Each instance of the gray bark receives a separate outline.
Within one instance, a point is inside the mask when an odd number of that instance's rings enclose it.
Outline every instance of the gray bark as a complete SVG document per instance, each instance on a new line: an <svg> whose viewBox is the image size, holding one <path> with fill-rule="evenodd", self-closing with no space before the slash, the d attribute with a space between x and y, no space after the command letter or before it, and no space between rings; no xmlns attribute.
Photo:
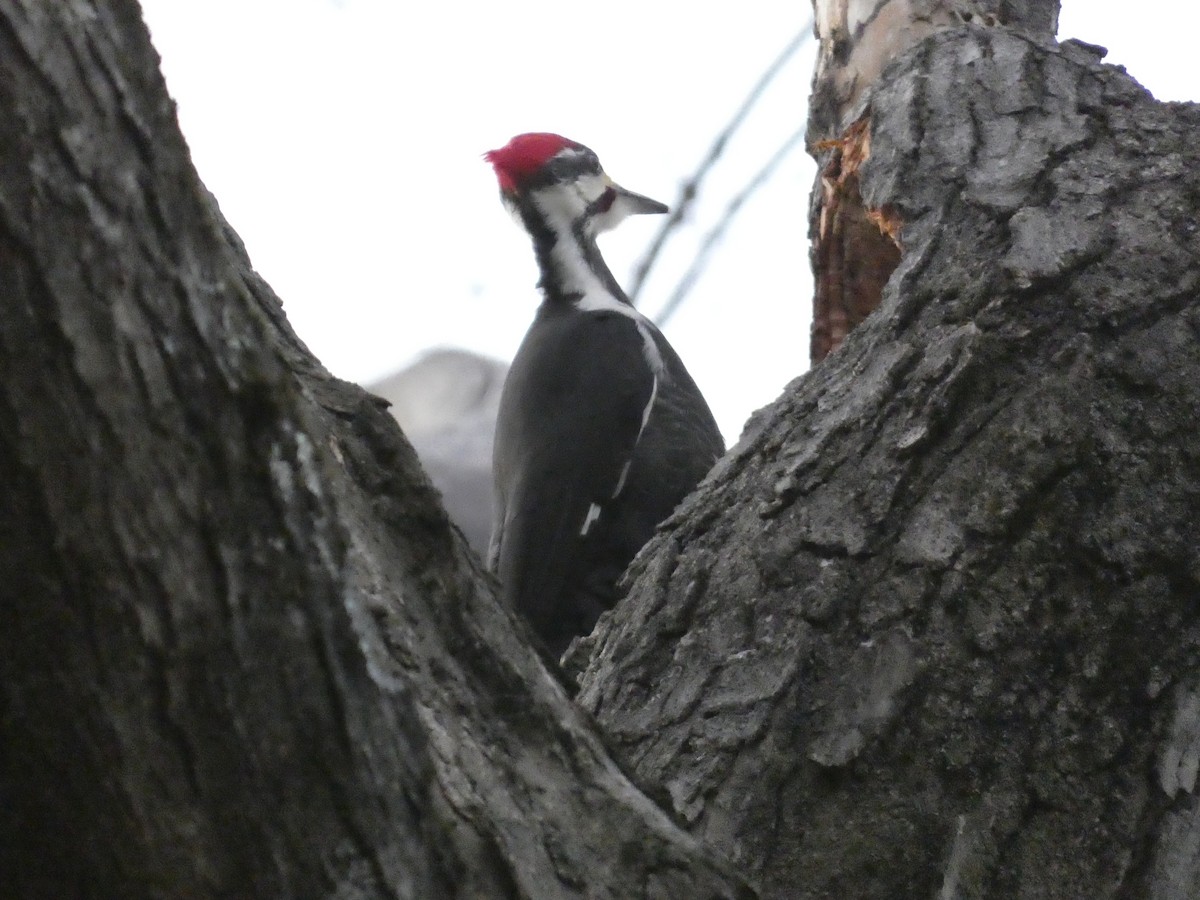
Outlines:
<svg viewBox="0 0 1200 900"><path fill-rule="evenodd" d="M1200 895L1200 518L1200 303L1200 110L1159 103L1079 47L1050 48L999 29L964 28L935 35L890 67L869 102L872 152L860 171L863 203L902 219L902 257L877 310L836 352L754 420L741 442L635 563L632 592L584 646L581 702L600 719L619 758L693 833L687 836L630 782L536 656L447 519L412 451L379 403L327 375L302 346L195 178L134 5L0 2L0 754L0 896L723 897L748 893L700 840L778 897L1190 897Z"/></svg>
<svg viewBox="0 0 1200 900"><path fill-rule="evenodd" d="M833 354L753 419L739 444L633 564L630 594L587 642L580 697L640 779L660 785L691 830L760 881L764 896L783 898L1200 897L1200 798L1200 438L1200 108L1159 102L1081 45L1050 46L1001 28L961 27L932 36L892 64L869 99L870 156L861 169L863 202L902 219L902 257L876 312Z"/></svg>
<svg viewBox="0 0 1200 900"><path fill-rule="evenodd" d="M7 897L736 897L748 889L621 775L590 723L541 664L445 514L408 444L379 402L324 372L288 328L277 299L259 279L195 177L135 2L0 2L0 27L0 523L0 895Z"/></svg>

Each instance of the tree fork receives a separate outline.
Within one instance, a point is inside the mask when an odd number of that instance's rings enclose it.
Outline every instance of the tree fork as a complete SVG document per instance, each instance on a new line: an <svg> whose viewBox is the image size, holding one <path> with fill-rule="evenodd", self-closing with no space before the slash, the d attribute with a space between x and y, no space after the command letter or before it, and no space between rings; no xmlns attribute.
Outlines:
<svg viewBox="0 0 1200 900"><path fill-rule="evenodd" d="M289 330L277 299L257 276L195 176L135 2L25 4L0 1L0 449L6 501L0 512L0 723L0 894L15 897L335 896L340 897L743 897L750 890L634 787L611 761L594 729L541 665L443 511L408 444L381 406L357 388L330 377Z"/></svg>

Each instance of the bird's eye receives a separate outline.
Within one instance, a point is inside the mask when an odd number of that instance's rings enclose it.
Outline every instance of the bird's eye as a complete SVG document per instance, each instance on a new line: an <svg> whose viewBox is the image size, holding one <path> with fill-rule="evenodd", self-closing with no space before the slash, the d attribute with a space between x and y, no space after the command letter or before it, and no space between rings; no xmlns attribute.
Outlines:
<svg viewBox="0 0 1200 900"><path fill-rule="evenodd" d="M608 187L600 197L595 201L595 205L597 212L602 214L607 212L611 209L616 198L616 190L612 187Z"/></svg>

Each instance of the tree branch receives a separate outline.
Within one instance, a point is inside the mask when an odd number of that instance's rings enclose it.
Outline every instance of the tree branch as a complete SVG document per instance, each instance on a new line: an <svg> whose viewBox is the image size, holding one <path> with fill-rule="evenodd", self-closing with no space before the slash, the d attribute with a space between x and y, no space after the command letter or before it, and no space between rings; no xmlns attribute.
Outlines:
<svg viewBox="0 0 1200 900"><path fill-rule="evenodd" d="M686 218L708 174L722 156L729 141L778 74L812 36L813 23L811 17L809 23L796 34L758 79L732 117L714 140L704 158L693 174L681 186L670 213L662 223L643 256L635 266L628 292L631 301L636 304L642 288L668 239Z"/></svg>
<svg viewBox="0 0 1200 900"><path fill-rule="evenodd" d="M678 282L673 292L654 318L659 327L664 327L684 301L707 266L710 256L719 244L745 202L767 182L779 166L804 139L806 129L802 127L793 133L730 201L716 224L704 236L688 268Z"/></svg>

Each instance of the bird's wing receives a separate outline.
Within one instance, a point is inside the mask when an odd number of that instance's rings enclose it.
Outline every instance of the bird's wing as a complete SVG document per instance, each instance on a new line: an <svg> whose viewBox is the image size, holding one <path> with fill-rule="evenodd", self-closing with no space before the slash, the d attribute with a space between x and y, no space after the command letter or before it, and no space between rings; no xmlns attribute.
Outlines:
<svg viewBox="0 0 1200 900"><path fill-rule="evenodd" d="M592 542L603 540L607 505L620 493L631 458L657 391L657 376L645 355L643 333L632 318L611 311L551 317L537 320L513 363L501 402L495 449L497 489L503 508L493 549L505 596L531 620L540 635L577 627L571 619L580 611L562 608L564 588L577 580Z"/></svg>

